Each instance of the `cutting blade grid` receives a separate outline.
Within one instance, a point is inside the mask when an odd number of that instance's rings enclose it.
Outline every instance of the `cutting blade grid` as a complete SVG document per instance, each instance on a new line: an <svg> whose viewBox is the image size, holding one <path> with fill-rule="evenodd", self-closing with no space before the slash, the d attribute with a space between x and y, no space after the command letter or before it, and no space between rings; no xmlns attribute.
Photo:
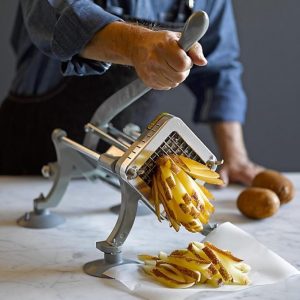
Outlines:
<svg viewBox="0 0 300 300"><path fill-rule="evenodd" d="M156 160L160 157L167 155L183 155L196 161L201 163L205 163L204 162L176 131L173 131L164 141L159 147L149 158L141 168L140 167L139 173L142 180L150 186L152 181L152 176L155 171L156 167Z"/></svg>

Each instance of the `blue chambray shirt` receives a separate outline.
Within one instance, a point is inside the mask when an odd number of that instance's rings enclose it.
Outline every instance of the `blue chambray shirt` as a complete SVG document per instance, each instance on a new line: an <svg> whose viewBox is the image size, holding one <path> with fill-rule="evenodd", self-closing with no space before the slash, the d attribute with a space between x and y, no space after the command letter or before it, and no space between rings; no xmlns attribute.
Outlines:
<svg viewBox="0 0 300 300"><path fill-rule="evenodd" d="M101 75L109 68L110 64L80 58L78 55L95 33L109 23L120 20L119 16L126 15L151 21L179 21L176 13L181 5L185 5L189 1L159 0L112 0L102 1L80 0L20 0L20 3L12 36L12 45L17 58L17 70L11 89L12 93L19 95L39 95L45 93L53 88L62 80L63 76L84 76L97 74ZM206 34L201 41L208 63L207 67L194 67L185 83L197 98L194 120L207 122L222 121L235 121L244 122L246 109L246 99L241 82L242 67L239 61L239 48L231 1L227 0L195 0L193 10L203 10L208 13L210 20L210 26Z"/></svg>

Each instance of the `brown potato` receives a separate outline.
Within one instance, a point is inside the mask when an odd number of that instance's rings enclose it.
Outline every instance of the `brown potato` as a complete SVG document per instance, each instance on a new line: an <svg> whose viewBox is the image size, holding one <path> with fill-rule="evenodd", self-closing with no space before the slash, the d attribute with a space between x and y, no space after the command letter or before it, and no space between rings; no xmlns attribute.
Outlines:
<svg viewBox="0 0 300 300"><path fill-rule="evenodd" d="M292 182L290 180L280 173L276 171L270 170L266 170L262 172L256 175L257 176L253 179L252 186L255 187L260 187L269 189L275 192L279 198L280 199L280 203L283 204L288 202L292 200L295 194L295 189Z"/></svg>
<svg viewBox="0 0 300 300"><path fill-rule="evenodd" d="M240 211L246 216L250 218L257 219L261 219L269 217L275 214L278 210L280 206L280 201L277 195L272 191L264 188L250 187L241 192L237 200L237 206Z"/></svg>

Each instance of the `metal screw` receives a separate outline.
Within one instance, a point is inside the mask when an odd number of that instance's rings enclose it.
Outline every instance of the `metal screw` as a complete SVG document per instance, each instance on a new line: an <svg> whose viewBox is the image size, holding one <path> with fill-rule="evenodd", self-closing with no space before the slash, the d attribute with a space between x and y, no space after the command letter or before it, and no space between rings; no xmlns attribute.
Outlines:
<svg viewBox="0 0 300 300"><path fill-rule="evenodd" d="M221 165L224 163L224 160L218 160L216 161L212 160L208 160L206 163L206 164L209 168L213 168L213 167Z"/></svg>
<svg viewBox="0 0 300 300"><path fill-rule="evenodd" d="M131 167L127 170L126 175L127 175L127 179L132 180L130 179L135 179L138 175L138 170L136 166L132 166L134 167Z"/></svg>
<svg viewBox="0 0 300 300"><path fill-rule="evenodd" d="M52 170L50 166L48 165L44 165L42 168L41 172L43 176L43 177L47 178L51 177L52 173Z"/></svg>
<svg viewBox="0 0 300 300"><path fill-rule="evenodd" d="M123 129L123 132L133 138L136 139L140 136L141 132L141 128L137 125L132 123L127 124Z"/></svg>

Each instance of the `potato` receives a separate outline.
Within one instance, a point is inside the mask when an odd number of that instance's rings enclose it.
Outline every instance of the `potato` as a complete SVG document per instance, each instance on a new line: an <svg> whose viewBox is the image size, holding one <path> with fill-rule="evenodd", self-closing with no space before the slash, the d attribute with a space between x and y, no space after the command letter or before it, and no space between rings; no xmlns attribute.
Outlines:
<svg viewBox="0 0 300 300"><path fill-rule="evenodd" d="M240 211L246 216L250 218L257 219L261 219L269 217L275 214L278 210L280 206L280 201L276 193L268 189L255 187L250 187L241 192L237 200L237 206Z"/></svg>
<svg viewBox="0 0 300 300"><path fill-rule="evenodd" d="M295 194L295 189L291 181L279 172L271 170L266 170L262 172L261 172L253 179L252 186L255 187L267 188L275 192L279 198L281 203L282 204L286 203L292 200Z"/></svg>

